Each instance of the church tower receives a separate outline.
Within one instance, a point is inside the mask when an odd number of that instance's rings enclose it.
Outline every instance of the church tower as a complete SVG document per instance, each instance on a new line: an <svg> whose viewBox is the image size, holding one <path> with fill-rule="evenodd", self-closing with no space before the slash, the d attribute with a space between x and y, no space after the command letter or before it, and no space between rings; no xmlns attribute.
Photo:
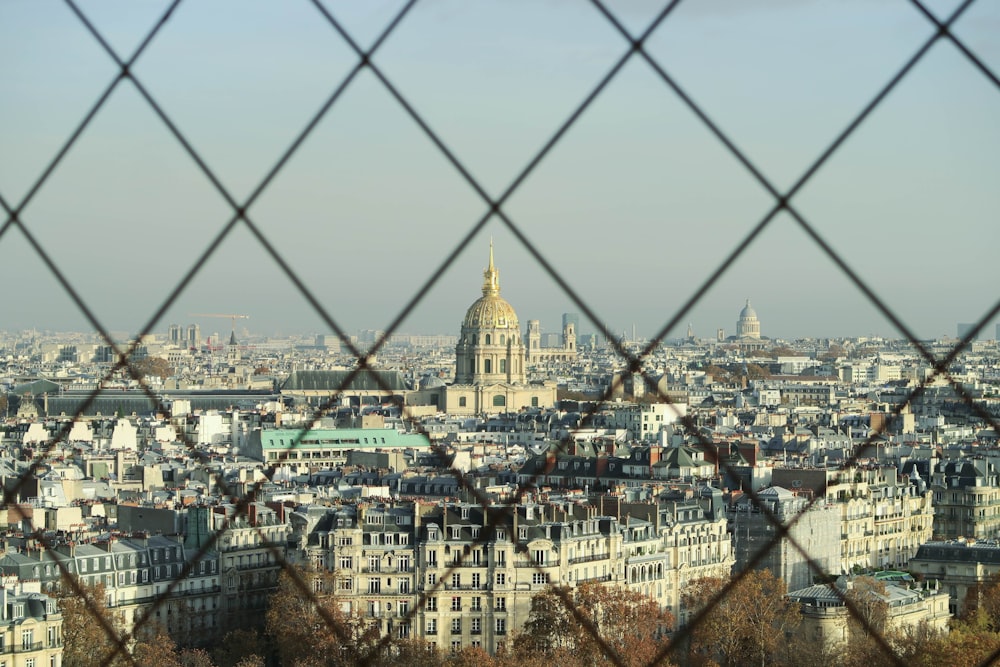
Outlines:
<svg viewBox="0 0 1000 667"><path fill-rule="evenodd" d="M478 385L504 383L525 384L525 351L517 316L511 305L500 296L499 273L494 264L493 244L491 240L489 263L483 274L482 296L469 307L463 322L456 352L456 370L455 385Z"/></svg>

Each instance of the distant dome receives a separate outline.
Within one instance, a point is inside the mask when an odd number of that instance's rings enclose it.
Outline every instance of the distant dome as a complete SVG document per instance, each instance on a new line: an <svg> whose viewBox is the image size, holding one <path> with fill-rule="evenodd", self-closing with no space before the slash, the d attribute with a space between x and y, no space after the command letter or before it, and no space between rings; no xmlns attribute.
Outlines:
<svg viewBox="0 0 1000 667"><path fill-rule="evenodd" d="M737 324L737 338L742 340L749 339L760 339L760 323L756 313L750 304L750 300L747 299L745 306L741 311Z"/></svg>

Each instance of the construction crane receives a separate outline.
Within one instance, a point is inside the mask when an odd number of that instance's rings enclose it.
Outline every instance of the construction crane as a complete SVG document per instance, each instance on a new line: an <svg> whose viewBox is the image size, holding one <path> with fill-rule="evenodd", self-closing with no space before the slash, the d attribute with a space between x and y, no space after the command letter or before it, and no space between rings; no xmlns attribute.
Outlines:
<svg viewBox="0 0 1000 667"><path fill-rule="evenodd" d="M249 315L241 314L228 314L214 313L210 314L197 313L193 314L190 314L189 317L219 318L224 318L231 319L233 335L235 333L235 323L237 319L249 319Z"/></svg>

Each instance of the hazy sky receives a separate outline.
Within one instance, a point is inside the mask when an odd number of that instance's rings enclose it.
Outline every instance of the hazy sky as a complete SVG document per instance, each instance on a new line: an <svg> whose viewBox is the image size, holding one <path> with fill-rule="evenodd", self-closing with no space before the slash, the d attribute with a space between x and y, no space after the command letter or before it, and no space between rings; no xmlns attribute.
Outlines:
<svg viewBox="0 0 1000 667"><path fill-rule="evenodd" d="M632 59L504 206L512 221L610 328L651 334L665 324L772 206L771 197L642 60ZM999 299L997 250L1000 239L1000 92L951 43L938 43L793 200L794 205L855 271L922 337L954 335L956 323L977 320ZM369 70L356 78L249 211L255 223L344 330L386 327L488 208ZM935 29L907 0L685 0L648 41L648 50L777 188L788 189ZM497 197L625 52L627 43L589 2L573 0L422 0L410 11L373 60L488 193ZM122 82L23 212L23 221L107 328L133 331L142 326L229 219L232 211L129 81ZM244 200L358 60L310 1L185 0L133 68L136 75L233 196ZM16 206L115 75L118 69L67 6L54 0L2 0L0 15L0 197ZM690 321L699 336L734 330L738 311L749 296L760 317L764 336L898 335L788 214L780 214L670 335L682 335ZM255 332L327 332L327 327L243 225L234 229L154 330L192 321L191 312L246 313ZM561 312L578 310L498 218L492 219L399 328L407 332L456 333L467 306L478 297L491 234L503 292L523 321L541 319L545 331L557 331ZM17 228L0 237L0 261L6 278L0 329L87 330L86 322ZM124 59L131 53L168 3L92 0L80 7ZM994 72L1000 72L1000 3L980 0L957 22L955 31ZM402 3L361 0L326 4L363 47L369 45ZM632 31L642 31L663 3L632 0L608 5ZM943 17L959 3L941 0L929 6ZM228 322L201 320L203 330L228 330Z"/></svg>

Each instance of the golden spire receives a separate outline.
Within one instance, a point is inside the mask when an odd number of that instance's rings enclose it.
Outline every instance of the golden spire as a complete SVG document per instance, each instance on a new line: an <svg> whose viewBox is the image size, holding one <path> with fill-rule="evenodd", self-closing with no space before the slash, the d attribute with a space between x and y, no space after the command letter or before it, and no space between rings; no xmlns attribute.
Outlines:
<svg viewBox="0 0 1000 667"><path fill-rule="evenodd" d="M491 237L490 244L489 265L484 271L484 281L482 290L484 296L499 296L499 273L494 264L493 240Z"/></svg>

